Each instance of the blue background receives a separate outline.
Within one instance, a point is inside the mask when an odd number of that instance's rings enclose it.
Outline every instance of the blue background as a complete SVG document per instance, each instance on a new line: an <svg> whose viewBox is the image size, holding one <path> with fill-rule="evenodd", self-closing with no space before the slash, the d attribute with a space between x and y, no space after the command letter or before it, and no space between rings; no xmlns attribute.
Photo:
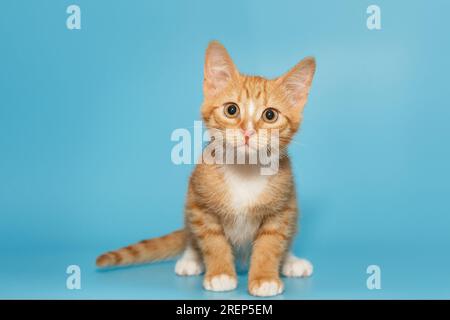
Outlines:
<svg viewBox="0 0 450 320"><path fill-rule="evenodd" d="M171 132L177 128L191 128L199 118L204 51L209 40L217 39L224 43L242 72L273 77L281 74L307 55L315 55L318 66L302 129L291 149L302 213L301 231L294 245L294 252L312 260L316 271L311 279L286 279L286 292L276 299L343 298L450 298L449 217L449 92L450 52L448 19L449 1L233 1L1 1L0 40L0 298L248 298L245 274L240 275L238 290L227 293L208 293L201 288L201 277L181 278L173 274L174 261L110 271L98 272L93 264L98 253L146 238L161 235L180 227L187 180L193 166L175 166L171 161ZM382 31L369 31L366 26L366 7L374 2L381 7ZM66 290L66 266L77 263L82 269L82 290ZM66 29L66 7L75 2L82 10L82 30ZM366 267L372 264L381 266L382 290L366 289Z"/></svg>

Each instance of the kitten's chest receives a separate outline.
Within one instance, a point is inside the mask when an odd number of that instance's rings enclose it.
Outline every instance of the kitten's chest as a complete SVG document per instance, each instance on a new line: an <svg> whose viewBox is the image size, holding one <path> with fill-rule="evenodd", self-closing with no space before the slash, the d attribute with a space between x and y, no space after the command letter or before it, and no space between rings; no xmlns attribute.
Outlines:
<svg viewBox="0 0 450 320"><path fill-rule="evenodd" d="M225 186L229 196L229 205L234 214L245 214L249 208L256 205L263 195L268 185L268 176L261 175L260 172L253 168L245 169L228 169L224 170L224 174Z"/></svg>
<svg viewBox="0 0 450 320"><path fill-rule="evenodd" d="M229 216L229 222L224 226L224 230L229 240L235 245L240 246L244 246L252 242L260 225L259 219L251 214L249 209L257 205L267 188L268 184L268 177L259 174L259 172L253 172L228 170L224 172L225 181L229 199L228 207L230 208Z"/></svg>

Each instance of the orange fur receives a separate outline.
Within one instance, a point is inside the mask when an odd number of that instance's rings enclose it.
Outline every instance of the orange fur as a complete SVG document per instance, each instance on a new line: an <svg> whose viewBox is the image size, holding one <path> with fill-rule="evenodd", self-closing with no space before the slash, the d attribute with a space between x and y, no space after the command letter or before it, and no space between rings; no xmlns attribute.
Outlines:
<svg viewBox="0 0 450 320"><path fill-rule="evenodd" d="M102 267L115 266L119 266L166 259L176 256L185 248L186 240L186 232L183 230L179 230L170 234L157 238L145 240L135 244L113 251L105 253L99 256L96 261L97 266Z"/></svg>
<svg viewBox="0 0 450 320"><path fill-rule="evenodd" d="M254 129L257 137L260 129L279 129L281 156L278 172L274 175L259 178L257 171L252 170L259 165L208 164L202 163L197 165L190 179L185 210L185 229L164 237L150 240L102 255L97 260L97 266L120 265L161 259L173 256L181 252L188 244L197 252L205 266L205 288L215 288L214 280L229 279L236 281L234 254L236 248L250 244L252 248L249 275L249 292L260 296L262 286L268 283L282 290L282 284L279 274L280 267L296 232L297 212L296 196L290 161L285 151L293 136L299 128L315 69L315 62L313 58L306 58L283 76L273 80L240 74L223 46L217 42L211 42L206 52L204 88L204 100L201 111L206 127L222 131L226 129L238 129L232 139L242 140L238 130ZM240 113L238 117L230 118L224 115L224 107L231 102L237 105ZM262 115L267 108L274 108L279 116L273 124L263 120ZM253 193L249 188L259 189ZM241 185L243 190L236 191Z"/></svg>

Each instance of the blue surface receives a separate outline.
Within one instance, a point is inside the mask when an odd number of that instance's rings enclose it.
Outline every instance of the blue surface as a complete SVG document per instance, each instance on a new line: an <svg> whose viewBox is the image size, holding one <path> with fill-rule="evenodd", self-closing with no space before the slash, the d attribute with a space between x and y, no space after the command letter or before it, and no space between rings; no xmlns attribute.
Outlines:
<svg viewBox="0 0 450 320"><path fill-rule="evenodd" d="M241 71L273 77L284 72L307 54L316 56L318 67L302 129L291 149L302 212L301 232L294 245L294 252L311 259L316 269L312 278L286 280L286 293L276 298L450 298L450 246L449 181L450 175L448 77L450 69L447 15L450 10L449 1L375 1L381 7L382 31L369 31L366 27L366 9L373 1L132 1L75 1L82 9L82 30L69 31L65 26L67 6L74 1L1 1L0 38L0 298L247 298L245 274L240 276L239 290L229 293L209 293L201 289L201 277L179 278L173 272L173 262L102 272L93 267L97 253L180 228L187 179L193 167L172 165L170 133L177 128L191 128L199 117L203 56L208 40L217 39L225 44ZM67 290L65 270L70 263L82 266L82 290ZM366 289L366 268L373 263L382 269L382 290Z"/></svg>

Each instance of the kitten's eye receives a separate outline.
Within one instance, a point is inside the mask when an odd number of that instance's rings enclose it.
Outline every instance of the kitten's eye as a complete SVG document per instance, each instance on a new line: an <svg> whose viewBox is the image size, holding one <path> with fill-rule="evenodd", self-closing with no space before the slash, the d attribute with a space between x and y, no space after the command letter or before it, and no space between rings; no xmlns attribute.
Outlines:
<svg viewBox="0 0 450 320"><path fill-rule="evenodd" d="M224 110L225 115L229 118L234 118L238 116L239 114L239 108L236 104L232 103L225 105Z"/></svg>
<svg viewBox="0 0 450 320"><path fill-rule="evenodd" d="M269 123L272 123L276 121L278 117L278 112L275 110L271 108L267 108L269 109L264 110L262 117L263 117L263 120Z"/></svg>

